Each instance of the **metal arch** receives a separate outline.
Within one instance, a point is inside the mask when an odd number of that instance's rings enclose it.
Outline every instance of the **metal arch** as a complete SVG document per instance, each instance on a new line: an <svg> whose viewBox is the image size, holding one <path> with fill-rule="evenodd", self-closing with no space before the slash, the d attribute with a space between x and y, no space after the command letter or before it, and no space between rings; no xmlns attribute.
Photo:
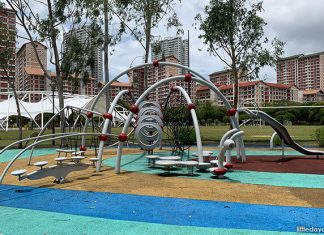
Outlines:
<svg viewBox="0 0 324 235"><path fill-rule="evenodd" d="M199 163L202 163L203 161L203 152L201 138L200 134L200 130L198 121L195 109L191 109L190 111L192 118L194 126L196 137L197 147L197 151L198 155ZM174 89L179 90L185 98L188 104L192 103L192 102L188 94L182 87L178 86L174 86Z"/></svg>
<svg viewBox="0 0 324 235"><path fill-rule="evenodd" d="M163 79L159 81L147 89L138 99L135 103L137 105L144 100L147 95L153 90L165 83L167 83L174 80L183 80L185 76L181 75L183 76L175 76ZM115 170L116 173L120 173L120 167L123 142L119 141L119 142L116 161ZM205 85L209 87L214 91L219 91L215 85L210 83L210 82L202 80L198 78L193 77L192 80ZM128 116L122 131L124 133L126 133L131 120L133 117L133 113L130 113ZM237 121L235 117L231 116L230 118L232 122L234 127L239 130L239 126ZM240 149L242 150L241 155L242 153L243 158L245 158L245 154L244 149ZM242 144L243 140L240 143ZM230 105L229 102L228 105Z"/></svg>
<svg viewBox="0 0 324 235"><path fill-rule="evenodd" d="M211 88L217 95L222 101L227 109L229 109L232 107L229 102L226 98L216 86L209 80L205 78L199 73L186 66L180 65L182 64L178 64L167 62L159 62L160 65L165 65L178 68L184 69L189 72L197 76L199 78L192 77L192 81L193 80L197 81L198 80L203 84ZM100 97L108 88L111 84L119 78L131 71L139 68L151 66L153 65L152 61L151 63L147 63L130 68L119 74L114 78L111 80L102 88L93 102L89 110L93 110L98 101ZM237 121L235 117L230 117L232 124L235 128L239 128L238 122ZM87 131L87 127L89 122L89 120L87 117L86 120L83 132L85 133ZM84 143L84 137L81 142Z"/></svg>
<svg viewBox="0 0 324 235"><path fill-rule="evenodd" d="M109 108L108 113L112 113L115 107L122 96L129 93L129 91L127 90L122 90L116 95ZM100 141L99 144L97 158L99 159L96 165L96 171L99 172L101 168L103 151L105 141ZM109 125L110 125L111 120L109 119L105 119L103 128L102 129L102 134L107 134ZM84 138L83 137L82 142L84 141Z"/></svg>

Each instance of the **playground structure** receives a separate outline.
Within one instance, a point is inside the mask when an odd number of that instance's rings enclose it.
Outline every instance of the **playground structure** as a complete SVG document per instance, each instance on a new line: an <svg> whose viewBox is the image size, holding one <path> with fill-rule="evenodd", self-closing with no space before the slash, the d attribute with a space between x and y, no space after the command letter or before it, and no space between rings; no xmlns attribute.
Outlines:
<svg viewBox="0 0 324 235"><path fill-rule="evenodd" d="M303 148L292 141L288 133L270 117L258 110L249 110L243 109L237 110L232 107L226 98L215 85L198 73L184 66L167 62L156 61L131 68L123 72L107 83L99 93L92 101L87 109L79 108L79 112L77 117L73 123L69 133L61 133L48 135L44 135L44 131L54 118L63 112L66 112L73 107L66 107L61 110L46 123L37 137L29 138L22 141L35 140L35 142L27 146L14 157L8 164L1 175L0 184L12 165L27 149L32 149L28 164L31 165L33 152L34 147L44 142L54 140L65 140L68 138L80 137L74 143L81 143L79 150L83 152L87 150L86 141L86 136L91 136L93 140L99 141L99 143L95 142L95 147L99 147L95 158L90 159L92 164L85 164L80 162L85 158L78 155L74 157L75 162L71 164L65 164L66 158L62 159L56 159L57 165L48 168L44 167L47 163L41 162L33 163L41 168L38 171L27 174L27 170L22 169L11 172L12 175L18 176L19 180L28 179L37 179L49 176L54 176L56 181L60 182L64 182L66 175L73 171L77 171L85 169L90 165L96 165L96 172L100 172L103 159L103 151L106 147L117 145L117 155L115 165L115 172L118 174L121 170L121 162L124 144L129 140L133 133L139 145L149 154L153 154L154 149L158 147L162 147L163 123L163 113L158 103L146 100L149 93L153 91L162 85L174 81L196 82L202 85L209 87L223 102L230 120L233 129L225 133L220 142L220 153L215 163L216 167L212 167L211 163L204 161L204 154L200 133L199 126L194 104L185 90L180 86L176 86L170 87L170 93L178 92L183 96L190 114L195 133L197 152L196 154L198 158L195 164L190 161L180 161L159 162L161 166L192 166L196 166L201 172L209 169L211 173L217 176L222 176L233 166L231 162L231 150L236 147L237 159L241 159L242 163L246 161L243 137L244 133L240 129L238 122L235 116L238 112L244 112L248 114L253 118L261 118L271 125L284 140L289 145L299 151L312 155L324 155L324 153L319 151L307 151ZM114 117L114 111L117 106L118 101L125 95L129 96L133 95L130 90L124 90L118 93L112 102L107 113L101 113L95 110L98 102L110 84L125 74L132 70L153 65L157 70L159 66L171 66L184 69L190 72L188 74L170 77L159 81L150 87L131 105L128 113L124 117L124 124L121 133L117 136L111 134L108 131ZM103 123L96 128L92 128L92 133L88 133L89 125L94 125L94 116L103 118ZM82 112L85 120L83 125L76 125ZM108 145L107 142L116 138L116 141ZM0 151L0 154L13 145L13 144ZM132 130L128 131L130 126L133 126Z"/></svg>

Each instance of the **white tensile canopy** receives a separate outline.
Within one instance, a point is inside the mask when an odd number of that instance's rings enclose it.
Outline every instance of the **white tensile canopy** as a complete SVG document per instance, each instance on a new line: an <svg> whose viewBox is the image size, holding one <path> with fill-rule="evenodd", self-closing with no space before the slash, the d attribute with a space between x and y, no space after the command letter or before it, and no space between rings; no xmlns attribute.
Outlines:
<svg viewBox="0 0 324 235"><path fill-rule="evenodd" d="M43 96L45 97L38 102L34 103L28 102L21 100L19 101L21 114L22 116L30 119L40 128L42 128L44 124L43 121L43 113L58 113L60 109L59 108L59 100L57 96L54 96L54 111L53 108L52 96ZM10 116L14 116L18 115L16 103L13 96L8 99L4 101L0 102L0 129L8 130L8 120ZM91 105L95 97L91 97L83 95L69 95L65 96L64 103L65 107L69 106L70 107L79 108L83 109L90 110ZM121 107L113 112L113 122L114 126L117 122L124 122L126 119L128 114L128 110L124 109L125 108ZM106 105L104 97L100 97L93 111L101 114L105 113L105 105ZM36 116L41 115L41 125L39 126L35 121ZM70 114L69 112L66 112L66 116Z"/></svg>

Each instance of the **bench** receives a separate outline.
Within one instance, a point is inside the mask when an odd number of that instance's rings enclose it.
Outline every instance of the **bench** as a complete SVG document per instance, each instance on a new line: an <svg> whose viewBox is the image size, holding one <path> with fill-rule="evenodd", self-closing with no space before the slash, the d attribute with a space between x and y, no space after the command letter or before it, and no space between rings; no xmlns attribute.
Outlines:
<svg viewBox="0 0 324 235"><path fill-rule="evenodd" d="M157 155L147 155L146 157L148 160L148 165L152 165L150 166L155 167L155 163L158 158L159 160L159 156Z"/></svg>
<svg viewBox="0 0 324 235"><path fill-rule="evenodd" d="M58 156L59 158L61 153L65 153L65 157L67 157L67 154L70 153L72 154L73 153L77 151L70 149L56 149L56 151L60 154Z"/></svg>
<svg viewBox="0 0 324 235"><path fill-rule="evenodd" d="M36 162L35 161L34 166L40 167L40 169L43 169L43 166L47 165L49 163L46 161L38 161L40 162Z"/></svg>
<svg viewBox="0 0 324 235"><path fill-rule="evenodd" d="M92 164L92 166L94 166L95 167L97 162L99 161L99 158L91 158L89 159Z"/></svg>
<svg viewBox="0 0 324 235"><path fill-rule="evenodd" d="M79 163L86 157L82 156L72 156L72 161L76 163Z"/></svg>
<svg viewBox="0 0 324 235"><path fill-rule="evenodd" d="M62 165L65 160L66 162L67 158L65 157L59 157L54 159L57 163L58 165Z"/></svg>
<svg viewBox="0 0 324 235"><path fill-rule="evenodd" d="M12 170L11 175L18 176L20 182L21 179L21 176L27 172L27 170L25 169L21 169L17 170L13 171Z"/></svg>
<svg viewBox="0 0 324 235"><path fill-rule="evenodd" d="M164 172L169 174L171 169L173 166L182 167L187 167L189 176L190 175L193 175L193 169L194 167L199 165L200 164L196 161L184 161L166 160L159 160L154 164L165 167L166 171L167 172Z"/></svg>

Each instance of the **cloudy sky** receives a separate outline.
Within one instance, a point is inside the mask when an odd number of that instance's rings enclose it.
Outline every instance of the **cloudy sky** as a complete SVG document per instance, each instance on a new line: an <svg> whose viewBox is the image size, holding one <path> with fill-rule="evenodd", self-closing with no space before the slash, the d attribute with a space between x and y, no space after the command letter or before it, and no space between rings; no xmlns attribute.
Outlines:
<svg viewBox="0 0 324 235"><path fill-rule="evenodd" d="M264 11L262 16L268 24L265 29L267 38L272 38L277 37L286 43L284 56L288 56L296 54L305 54L324 51L324 0L263 0ZM225 65L219 61L216 57L210 56L206 51L206 47L198 37L200 32L193 27L194 17L198 12L202 13L204 6L208 4L210 0L196 0L192 1L186 0L182 0L182 2L175 7L183 25L185 31L190 30L190 49L191 67L196 70L207 76L211 73L223 69ZM134 40L127 38L120 43L115 49L115 53L111 56L110 73L112 76L127 68L135 57L145 54L139 43ZM264 68L259 78L269 81L275 81L276 75L274 68ZM154 35L161 35L162 38L175 36L175 32L171 31L166 31L163 24L158 29L154 30ZM132 64L139 64L143 61L138 57ZM187 34L182 37L187 38Z"/></svg>
<svg viewBox="0 0 324 235"><path fill-rule="evenodd" d="M271 39L276 37L285 42L285 52L284 56L288 56L296 54L306 54L324 51L324 0L263 0L264 13L261 14L268 24L265 29L267 37ZM209 55L206 51L207 48L198 37L200 32L192 26L195 23L194 18L197 13L203 13L204 6L208 4L210 0L183 0L174 7L175 8L182 23L185 34L182 38L187 38L187 31L190 30L190 63L191 67L206 76L210 73L224 69L225 65L215 57ZM144 55L144 51L138 42L127 34L120 43L114 48L114 52L110 59L110 79L129 67L131 63L135 65L143 62L140 56ZM167 31L164 23L158 28L153 31L154 36L160 36L163 38L176 36L174 31ZM265 79L268 81L276 81L276 74L274 68L265 68L260 75L260 79ZM247 0L252 2L255 0ZM53 69L53 66L48 69ZM19 47L23 44L20 43Z"/></svg>

